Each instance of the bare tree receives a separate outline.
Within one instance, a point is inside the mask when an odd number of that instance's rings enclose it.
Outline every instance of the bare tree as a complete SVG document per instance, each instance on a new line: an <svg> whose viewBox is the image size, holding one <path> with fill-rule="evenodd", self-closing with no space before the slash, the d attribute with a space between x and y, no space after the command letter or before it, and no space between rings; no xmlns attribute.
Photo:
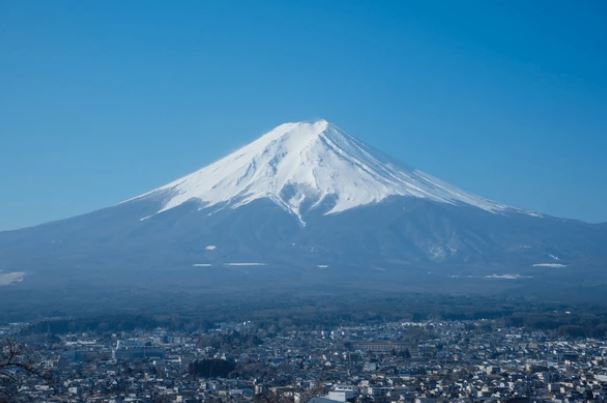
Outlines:
<svg viewBox="0 0 607 403"><path fill-rule="evenodd" d="M50 382L51 378L50 373L45 370L39 358L29 349L23 344L11 339L0 341L0 403L10 403L18 401L18 389L25 379L32 377L38 378L46 382Z"/></svg>

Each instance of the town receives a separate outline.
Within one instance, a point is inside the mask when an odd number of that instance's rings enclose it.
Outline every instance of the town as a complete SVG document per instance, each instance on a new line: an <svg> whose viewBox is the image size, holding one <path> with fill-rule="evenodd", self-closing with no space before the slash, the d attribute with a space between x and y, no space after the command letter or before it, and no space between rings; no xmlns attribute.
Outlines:
<svg viewBox="0 0 607 403"><path fill-rule="evenodd" d="M59 335L26 333L28 324L18 323L0 327L0 338L20 342L35 357L38 367L50 376L24 375L13 391L14 401L59 402L200 402L231 401L316 403L345 402L395 402L480 401L484 402L607 401L607 340L603 338L569 338L552 331L530 330L518 327L502 327L502 322L490 320L417 321L401 321L329 327L318 326L296 327L250 321L224 323L194 332L162 328L125 331L68 332Z"/></svg>

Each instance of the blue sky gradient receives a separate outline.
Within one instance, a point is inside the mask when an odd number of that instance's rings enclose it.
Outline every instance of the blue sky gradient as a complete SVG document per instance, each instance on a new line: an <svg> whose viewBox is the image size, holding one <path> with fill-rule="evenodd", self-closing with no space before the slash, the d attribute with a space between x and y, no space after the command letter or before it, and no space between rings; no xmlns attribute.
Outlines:
<svg viewBox="0 0 607 403"><path fill-rule="evenodd" d="M448 2L420 1L164 1L0 1L0 231L76 215L111 205L160 185L209 163L284 121L327 118L351 134L401 160L468 191L512 205L592 222L607 222L607 1L508 1Z"/></svg>

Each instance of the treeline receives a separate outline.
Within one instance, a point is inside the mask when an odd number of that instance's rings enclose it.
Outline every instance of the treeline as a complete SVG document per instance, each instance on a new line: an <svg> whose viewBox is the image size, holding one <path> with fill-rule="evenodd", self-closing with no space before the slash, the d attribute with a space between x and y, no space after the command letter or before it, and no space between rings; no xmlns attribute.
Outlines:
<svg viewBox="0 0 607 403"><path fill-rule="evenodd" d="M213 324L203 320L199 320L194 323L187 319L176 315L171 318L158 318L153 316L139 315L114 315L112 316L98 316L83 318L61 318L38 321L23 329L21 333L25 335L34 334L46 334L57 335L69 333L73 333L92 332L96 333L129 331L138 330L149 330L157 328L163 328L175 330L202 330L209 329Z"/></svg>
<svg viewBox="0 0 607 403"><path fill-rule="evenodd" d="M520 327L532 330L551 331L555 332L562 336L576 338L584 338L588 337L601 338L607 337L607 314L601 313L585 313L579 314L562 312L530 313L518 312L504 319L505 326L509 326Z"/></svg>
<svg viewBox="0 0 607 403"><path fill-rule="evenodd" d="M204 359L191 362L188 367L188 373L193 376L209 378L227 378L231 372L235 370L236 366L234 362L230 360L216 359Z"/></svg>
<svg viewBox="0 0 607 403"><path fill-rule="evenodd" d="M206 311L199 313L178 311L161 315L148 314L136 315L100 315L75 318L64 318L44 320L34 323L23 331L27 334L59 334L83 332L110 332L131 331L137 329L147 330L157 328L196 332L214 328L221 322L253 321L257 330L261 330L259 334L235 333L226 338L205 340L207 345L234 344L257 345L261 342L257 336L270 337L286 329L327 329L337 325L370 324L402 320L414 321L437 320L471 320L487 319L495 321L499 326L518 327L557 332L566 337L605 337L607 329L607 309L603 307L581 306L570 307L562 304L533 302L520 298L410 294L382 296L360 293L348 296L311 296L307 298L286 297L278 299L272 303L254 304L233 303L229 304L210 304Z"/></svg>
<svg viewBox="0 0 607 403"><path fill-rule="evenodd" d="M243 348L255 347L262 344L262 341L258 334L249 333L245 333L237 331L233 331L220 334L214 333L201 335L198 340L198 344L201 346L209 346L219 350L221 349L232 348L236 346Z"/></svg>

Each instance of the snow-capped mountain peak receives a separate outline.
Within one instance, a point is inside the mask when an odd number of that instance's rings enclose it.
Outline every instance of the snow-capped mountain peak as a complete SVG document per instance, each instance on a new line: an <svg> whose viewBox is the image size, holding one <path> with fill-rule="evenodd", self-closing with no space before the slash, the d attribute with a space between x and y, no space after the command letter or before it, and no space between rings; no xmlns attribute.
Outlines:
<svg viewBox="0 0 607 403"><path fill-rule="evenodd" d="M329 200L331 204L326 214L333 214L357 207L379 202L390 196L400 196L424 198L443 203L471 205L491 212L505 210L506 206L466 193L418 170L406 168L360 142L325 120L281 124L256 140L221 159L197 171L139 197L161 194L165 195L163 207L159 212L166 211L193 199L205 206L224 205L236 208L258 199L267 198L296 216L304 224L303 206L312 209Z"/></svg>

